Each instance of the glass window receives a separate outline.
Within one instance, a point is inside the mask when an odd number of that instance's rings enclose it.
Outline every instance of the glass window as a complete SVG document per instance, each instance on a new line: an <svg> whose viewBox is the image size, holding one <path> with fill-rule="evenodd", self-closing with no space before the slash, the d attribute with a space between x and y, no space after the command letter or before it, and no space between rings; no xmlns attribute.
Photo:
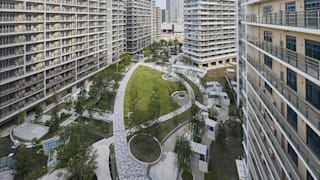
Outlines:
<svg viewBox="0 0 320 180"><path fill-rule="evenodd" d="M308 102L309 102L317 108L320 109L320 87L317 85L308 80L305 81L307 81L306 84L306 98Z"/></svg>
<svg viewBox="0 0 320 180"><path fill-rule="evenodd" d="M286 13L291 13L296 12L296 4L294 0L293 2L289 2L285 4L286 6Z"/></svg>
<svg viewBox="0 0 320 180"><path fill-rule="evenodd" d="M287 35L286 38L286 48L292 50L292 51L296 51L296 37L290 36Z"/></svg>
<svg viewBox="0 0 320 180"><path fill-rule="evenodd" d="M263 13L267 14L265 13L271 13L272 11L272 6L270 5L268 6L264 6L263 9Z"/></svg>
<svg viewBox="0 0 320 180"><path fill-rule="evenodd" d="M272 93L272 88L268 85L269 84L265 82L265 88L271 95Z"/></svg>
<svg viewBox="0 0 320 180"><path fill-rule="evenodd" d="M266 55L264 55L264 62L266 66L268 66L271 70L272 68L272 60L273 62L272 58Z"/></svg>
<svg viewBox="0 0 320 180"><path fill-rule="evenodd" d="M307 39L305 43L306 45L306 55L313 58L320 60L320 42L308 40Z"/></svg>
<svg viewBox="0 0 320 180"><path fill-rule="evenodd" d="M314 153L315 154L316 154L319 159L320 157L320 138L308 125L307 127L307 143L310 148Z"/></svg>
<svg viewBox="0 0 320 180"><path fill-rule="evenodd" d="M264 31L264 39L265 41L272 42L272 32L270 31Z"/></svg>
<svg viewBox="0 0 320 180"><path fill-rule="evenodd" d="M292 159L296 166L298 166L298 157L296 153L289 143L288 144L288 153L291 159Z"/></svg>
<svg viewBox="0 0 320 180"><path fill-rule="evenodd" d="M306 12L308 10L319 10L320 8L320 1L318 0L305 0L305 8Z"/></svg>
<svg viewBox="0 0 320 180"><path fill-rule="evenodd" d="M287 84L292 90L297 91L297 76L296 72L292 71L291 69L287 68Z"/></svg>
<svg viewBox="0 0 320 180"><path fill-rule="evenodd" d="M293 108L292 110L288 104L287 106L287 120L294 129L297 130L297 116L296 112L293 111Z"/></svg>

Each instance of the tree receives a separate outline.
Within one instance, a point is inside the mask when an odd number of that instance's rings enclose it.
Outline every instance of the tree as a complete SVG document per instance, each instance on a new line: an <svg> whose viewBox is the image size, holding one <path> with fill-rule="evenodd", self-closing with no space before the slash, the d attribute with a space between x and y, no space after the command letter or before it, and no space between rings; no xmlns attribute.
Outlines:
<svg viewBox="0 0 320 180"><path fill-rule="evenodd" d="M149 48L151 47L146 47L144 50L144 56L148 58L149 58L152 53L151 49Z"/></svg>
<svg viewBox="0 0 320 180"><path fill-rule="evenodd" d="M191 120L191 125L190 127L193 134L193 137L197 137L201 136L202 129L204 128L205 124L203 120L201 119L199 115L195 115Z"/></svg>
<svg viewBox="0 0 320 180"><path fill-rule="evenodd" d="M15 175L23 177L23 179L27 179L28 174L30 174L34 161L33 157L33 153L29 150L23 146L19 148L14 157L14 161L15 161L14 165Z"/></svg>
<svg viewBox="0 0 320 180"><path fill-rule="evenodd" d="M123 53L120 57L123 62L125 65L129 65L131 62L132 58L130 54L126 53L124 55Z"/></svg>
<svg viewBox="0 0 320 180"><path fill-rule="evenodd" d="M25 121L26 113L25 111L21 111L18 115L18 123L21 124Z"/></svg>
<svg viewBox="0 0 320 180"><path fill-rule="evenodd" d="M217 139L217 143L224 145L226 142L226 130L224 125L222 124L221 124L218 130Z"/></svg>
<svg viewBox="0 0 320 180"><path fill-rule="evenodd" d="M167 46L167 44L168 44L166 40L162 39L161 41L160 39L160 45L163 46Z"/></svg>
<svg viewBox="0 0 320 180"><path fill-rule="evenodd" d="M90 179L93 177L95 168L96 168L96 164L95 160L97 156L96 152L92 150L91 145L94 142L93 139L96 129L91 123L85 124L82 120L78 123L74 123L64 128L59 134L60 140L62 141L61 145L57 149L57 158L58 162L55 168L67 168L72 175L71 176L72 179Z"/></svg>
<svg viewBox="0 0 320 180"><path fill-rule="evenodd" d="M177 140L175 147L175 151L177 154L177 165L179 169L180 170L184 170L182 171L188 170L190 169L189 164L190 166L191 157L192 153L191 148L189 142L189 141L182 137L179 137Z"/></svg>
<svg viewBox="0 0 320 180"><path fill-rule="evenodd" d="M154 85L152 93L150 96L148 106L148 111L150 116L148 118L147 124L148 126L152 125L152 124L160 115L160 105L161 107L160 98L159 89Z"/></svg>
<svg viewBox="0 0 320 180"><path fill-rule="evenodd" d="M42 116L43 110L41 106L38 106L35 111L35 119L38 120L40 120L38 119Z"/></svg>

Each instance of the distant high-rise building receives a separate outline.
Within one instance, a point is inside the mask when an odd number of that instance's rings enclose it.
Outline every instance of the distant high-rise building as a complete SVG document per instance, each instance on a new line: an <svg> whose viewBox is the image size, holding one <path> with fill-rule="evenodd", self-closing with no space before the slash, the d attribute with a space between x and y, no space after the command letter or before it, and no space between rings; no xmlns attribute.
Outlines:
<svg viewBox="0 0 320 180"><path fill-rule="evenodd" d="M161 36L161 32L162 16L162 11L158 6L156 9L156 40L157 42L160 38Z"/></svg>
<svg viewBox="0 0 320 180"><path fill-rule="evenodd" d="M151 0L127 0L127 52L131 54L135 54L141 51L146 47L150 45L152 41L152 21L154 14L152 8L153 4Z"/></svg>
<svg viewBox="0 0 320 180"><path fill-rule="evenodd" d="M168 21L166 22L183 22L184 18L184 0L167 0L166 3L166 9L168 12Z"/></svg>
<svg viewBox="0 0 320 180"><path fill-rule="evenodd" d="M244 159L248 174L248 179L271 179L320 180L320 59L320 0L283 1L275 0L248 0L242 2L240 12L241 19L240 30L240 40L239 81L241 89L238 96L242 98L243 120L243 132Z"/></svg>
<svg viewBox="0 0 320 180"><path fill-rule="evenodd" d="M232 61L236 61L236 0L184 0L184 10L185 14L184 23L184 55L191 58L194 64L200 67L207 68L228 63Z"/></svg>
<svg viewBox="0 0 320 180"><path fill-rule="evenodd" d="M162 19L162 23L163 23L167 21L166 18L167 10L166 9L162 9L162 14L161 12L162 17L161 21Z"/></svg>

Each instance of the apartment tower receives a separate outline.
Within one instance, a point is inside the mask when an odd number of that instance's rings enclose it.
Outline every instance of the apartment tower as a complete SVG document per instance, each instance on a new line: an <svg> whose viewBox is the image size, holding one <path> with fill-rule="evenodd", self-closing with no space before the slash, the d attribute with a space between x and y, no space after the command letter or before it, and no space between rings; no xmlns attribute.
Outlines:
<svg viewBox="0 0 320 180"><path fill-rule="evenodd" d="M320 179L320 0L299 0L295 1L285 0L248 0L241 2L240 15L241 19L240 30L240 54L239 69L241 90L240 95L242 100L244 137L243 144L245 150L244 157L249 179L271 179L316 180Z"/></svg>
<svg viewBox="0 0 320 180"><path fill-rule="evenodd" d="M185 56L190 57L195 65L201 68L210 68L237 60L236 59L236 0L184 0L184 52Z"/></svg>
<svg viewBox="0 0 320 180"><path fill-rule="evenodd" d="M162 10L158 7L156 7L156 41L159 41L161 37L161 33L162 29L161 30L162 18Z"/></svg>
<svg viewBox="0 0 320 180"><path fill-rule="evenodd" d="M110 2L112 1L112 20L108 21L112 23L112 56L113 62L119 60L121 55L125 53L126 49L126 5L126 0L109 0Z"/></svg>
<svg viewBox="0 0 320 180"><path fill-rule="evenodd" d="M154 16L152 5L153 5L154 0L127 0L127 52L131 54L135 54L141 52L146 47L150 45L152 41L152 36L153 32L152 27L153 22L152 24L153 19L152 16Z"/></svg>

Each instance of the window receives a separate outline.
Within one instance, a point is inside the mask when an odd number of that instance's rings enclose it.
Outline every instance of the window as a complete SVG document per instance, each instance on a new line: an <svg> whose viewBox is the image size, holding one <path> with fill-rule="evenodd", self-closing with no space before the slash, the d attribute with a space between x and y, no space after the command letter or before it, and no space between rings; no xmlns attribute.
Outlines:
<svg viewBox="0 0 320 180"><path fill-rule="evenodd" d="M307 143L309 148L310 146L310 148L314 153L315 154L316 154L319 159L320 157L320 138L308 125L307 127Z"/></svg>
<svg viewBox="0 0 320 180"><path fill-rule="evenodd" d="M264 6L263 9L263 13L265 14L273 12L272 11L272 6L270 5L268 6Z"/></svg>
<svg viewBox="0 0 320 180"><path fill-rule="evenodd" d="M320 1L318 0L305 0L305 9L306 11L311 10L319 10L320 8Z"/></svg>
<svg viewBox="0 0 320 180"><path fill-rule="evenodd" d="M306 98L308 102L309 102L317 108L320 109L320 87L317 85L308 80L305 81L307 81L306 84Z"/></svg>
<svg viewBox="0 0 320 180"><path fill-rule="evenodd" d="M286 48L292 50L292 51L296 51L296 37L290 36L287 35L286 38Z"/></svg>
<svg viewBox="0 0 320 180"><path fill-rule="evenodd" d="M306 55L313 58L320 60L320 42L308 40L305 41L306 47Z"/></svg>
<svg viewBox="0 0 320 180"><path fill-rule="evenodd" d="M270 31L264 31L264 39L265 41L272 42L272 32Z"/></svg>
<svg viewBox="0 0 320 180"><path fill-rule="evenodd" d="M297 91L297 76L296 72L292 71L291 69L287 68L287 84L292 90Z"/></svg>
<svg viewBox="0 0 320 180"><path fill-rule="evenodd" d="M272 93L272 88L268 85L269 84L265 82L265 88L271 95Z"/></svg>
<svg viewBox="0 0 320 180"><path fill-rule="evenodd" d="M298 166L298 157L296 153L289 143L288 144L288 153L291 159L292 159L296 166Z"/></svg>
<svg viewBox="0 0 320 180"><path fill-rule="evenodd" d="M297 130L297 114L291 109L289 105L287 105L287 120L294 129Z"/></svg>
<svg viewBox="0 0 320 180"><path fill-rule="evenodd" d="M264 55L264 64L270 68L271 70L272 68L272 60L273 62L272 58L266 55Z"/></svg>
<svg viewBox="0 0 320 180"><path fill-rule="evenodd" d="M286 8L286 13L292 13L296 12L296 4L294 0L293 2L289 2L285 4Z"/></svg>

